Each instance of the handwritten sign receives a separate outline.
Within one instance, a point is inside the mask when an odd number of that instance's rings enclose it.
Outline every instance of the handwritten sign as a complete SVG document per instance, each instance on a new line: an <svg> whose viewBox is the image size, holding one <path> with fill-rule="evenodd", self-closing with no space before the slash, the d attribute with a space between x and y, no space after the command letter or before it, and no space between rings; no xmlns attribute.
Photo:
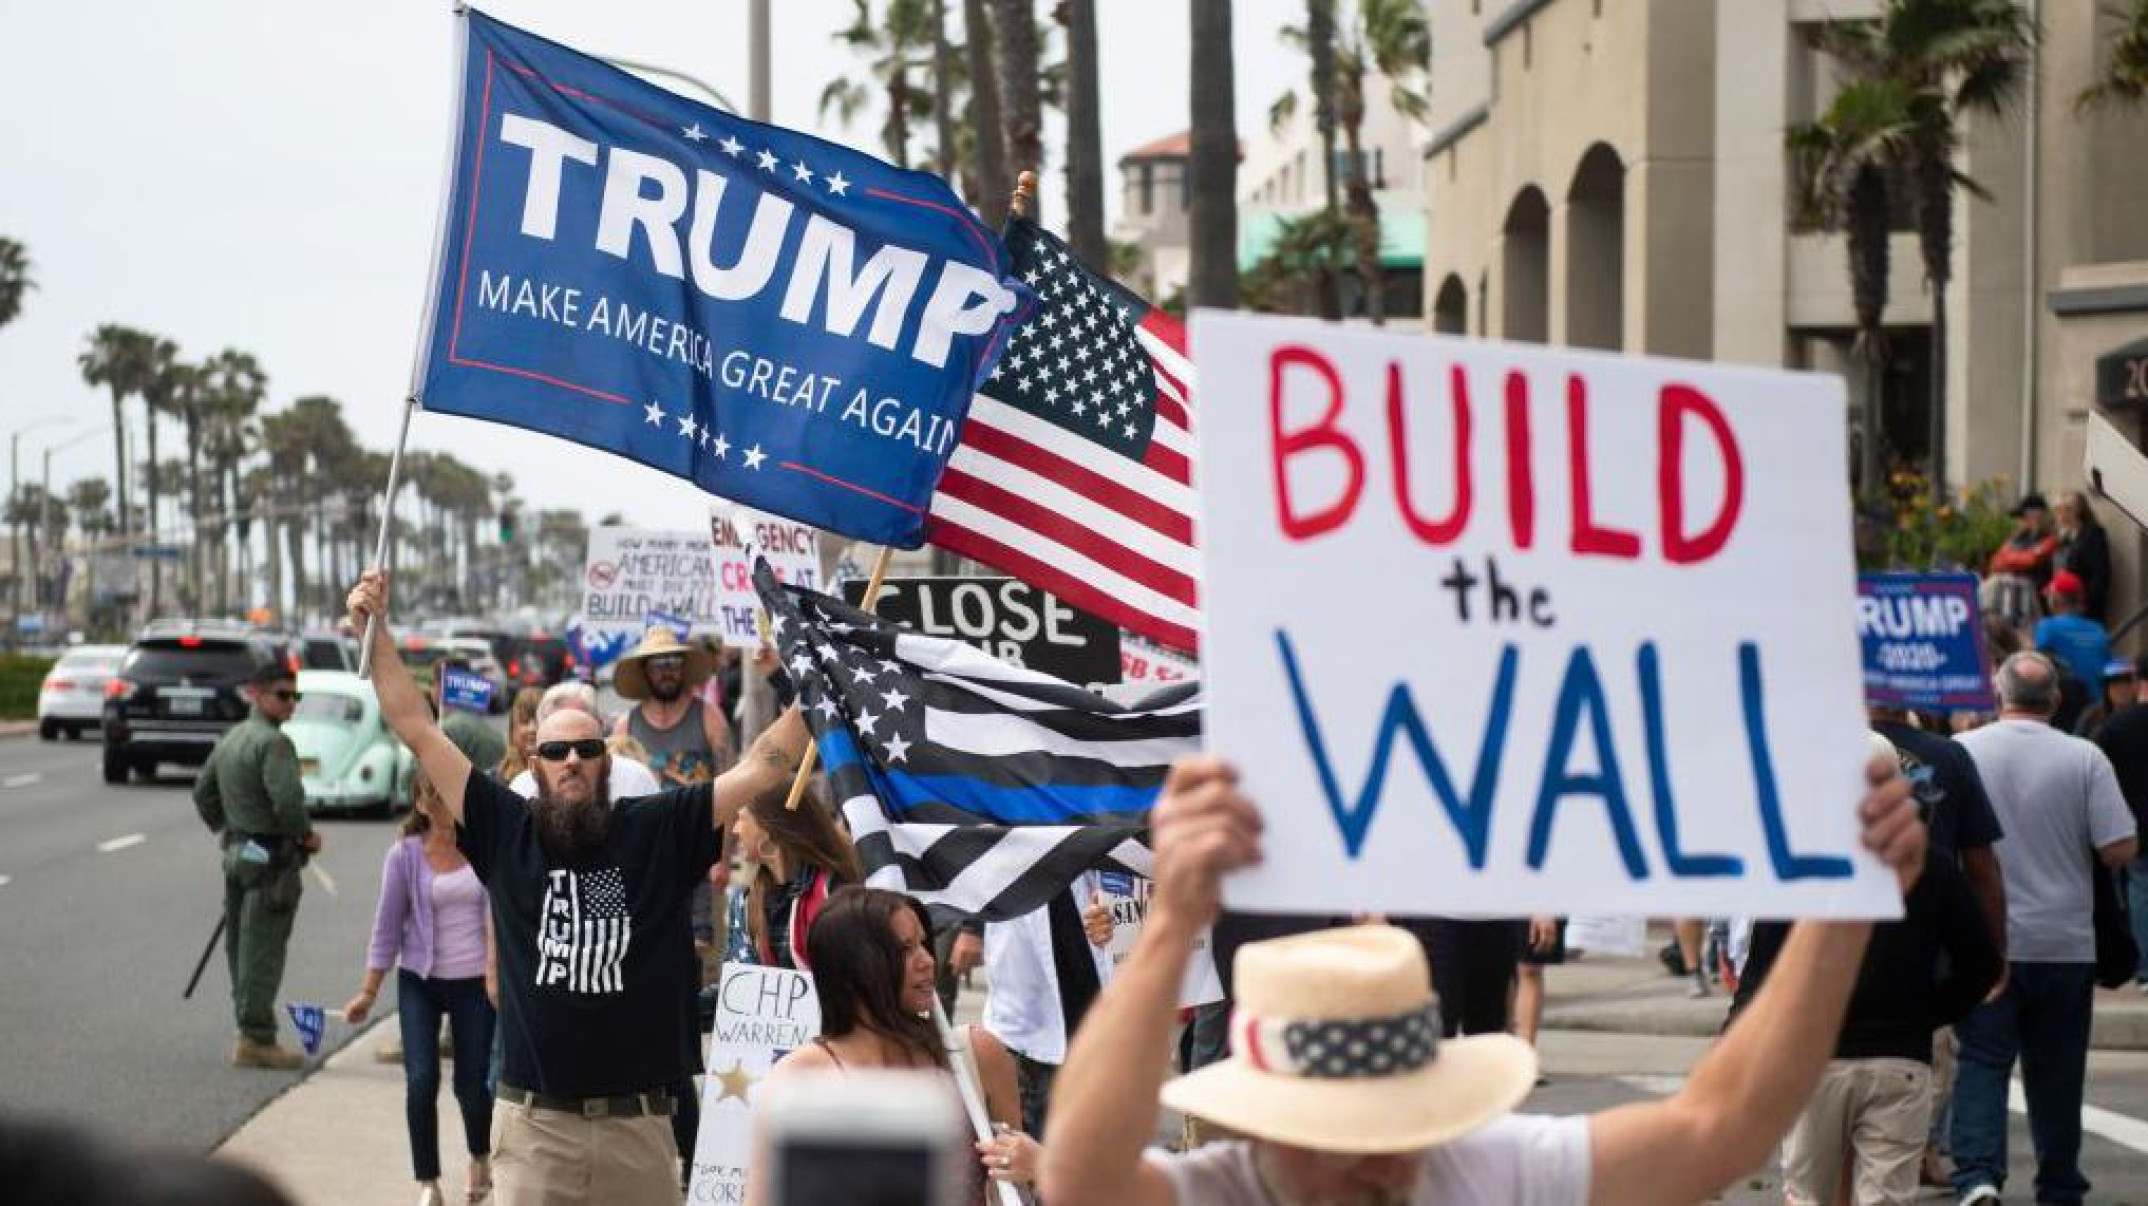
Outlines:
<svg viewBox="0 0 2148 1206"><path fill-rule="evenodd" d="M1192 339L1204 389L1251 404L1245 420L1201 427L1209 747L1235 762L1265 813L1268 860L1227 882L1231 908L1307 912L1898 915L1896 885L1857 839L1866 752L1856 644L1842 613L1854 590L1840 378L1341 328L1306 321L1200 313Z"/></svg>
<svg viewBox="0 0 2148 1206"><path fill-rule="evenodd" d="M820 1010L811 977L798 971L729 962L721 967L720 984L707 1062L688 1201L694 1203L743 1203L746 1173L751 1147L755 1093L775 1063L784 1053L808 1043L821 1032Z"/></svg>
<svg viewBox="0 0 2148 1206"><path fill-rule="evenodd" d="M607 651L616 643L622 652L639 640L659 612L671 623L682 621L692 630L717 626L716 557L704 532L670 531L607 526L590 531L583 579L579 637L585 652Z"/></svg>
<svg viewBox="0 0 2148 1206"><path fill-rule="evenodd" d="M819 532L811 526L728 504L716 504L710 508L710 541L714 549L717 579L716 623L726 645L744 649L757 649L761 642L757 620L762 605L752 585L752 568L755 557L767 559L779 582L821 590Z"/></svg>
<svg viewBox="0 0 2148 1206"><path fill-rule="evenodd" d="M1977 579L1971 574L1870 573L1858 579L1857 620L1862 649L1865 698L1871 704L1938 711L1995 711L1988 655L1983 642Z"/></svg>
<svg viewBox="0 0 2148 1206"><path fill-rule="evenodd" d="M1050 593L1016 578L917 577L885 580L876 613L930 636L947 637L977 646L998 659L1080 685L1116 682L1120 671L1119 629L1101 618L1068 605ZM843 598L854 606L861 605L866 582L844 583Z"/></svg>

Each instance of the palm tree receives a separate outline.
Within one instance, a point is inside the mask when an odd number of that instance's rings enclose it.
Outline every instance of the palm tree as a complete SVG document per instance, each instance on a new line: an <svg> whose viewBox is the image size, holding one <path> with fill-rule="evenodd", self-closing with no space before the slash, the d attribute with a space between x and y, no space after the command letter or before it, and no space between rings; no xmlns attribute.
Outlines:
<svg viewBox="0 0 2148 1206"><path fill-rule="evenodd" d="M219 517L214 525L218 583L218 610L228 610L230 569L229 540L233 515L238 509L238 466L249 451L253 432L249 423L267 393L267 375L252 354L228 347L208 359L201 367L203 386L187 419L197 543L204 540L203 495L215 495ZM208 460L209 479L204 492L200 461L203 456ZM240 534L242 547L251 528L241 519Z"/></svg>
<svg viewBox="0 0 2148 1206"><path fill-rule="evenodd" d="M151 471L145 482L148 499L148 526L151 545L160 544L160 512L164 486L178 484L167 480L159 473L158 436L161 417L177 413L177 395L191 387L194 369L178 360L178 347L171 340L154 337L149 350L149 370L141 394L146 425L147 463ZM158 558L151 561L151 615L162 614L163 560Z"/></svg>
<svg viewBox="0 0 2148 1206"><path fill-rule="evenodd" d="M1109 272L1111 260L1104 225L1104 168L1100 129L1099 73L1095 0L1060 0L1055 13L1067 31L1067 133L1066 172L1068 192L1068 242L1078 257L1095 272Z"/></svg>
<svg viewBox="0 0 2148 1206"><path fill-rule="evenodd" d="M101 324L89 337L85 349L78 355L78 364L86 384L107 386L112 394L118 529L123 535L131 531L132 516L128 503L128 471L123 403L127 397L141 394L153 372L153 352L157 340L142 331L116 324Z"/></svg>
<svg viewBox="0 0 2148 1206"><path fill-rule="evenodd" d="M1954 194L1958 187L1988 201L1988 192L1953 166L1961 145L1961 122L1971 116L1998 117L2008 113L2021 90L2037 33L2031 19L2013 0L1889 0L1878 21L1822 26L1823 43L1862 77L1893 80L1901 90L1910 129L1898 165L1910 181L1925 277L1931 292L1931 391L1928 404L1930 479L1934 500L1945 499L1945 429L1947 382L1946 290L1951 278Z"/></svg>
<svg viewBox="0 0 2148 1206"><path fill-rule="evenodd" d="M1032 0L993 0L992 24L996 43L998 77L1011 178L1018 178L1021 171L1040 171L1043 163L1042 130L1042 78L1040 40ZM1041 207L1032 198L1029 217L1041 222Z"/></svg>
<svg viewBox="0 0 2148 1206"><path fill-rule="evenodd" d="M1190 0L1190 85L1189 212L1190 266L1188 304L1233 309L1238 305L1236 176L1238 161L1230 0Z"/></svg>
<svg viewBox="0 0 2148 1206"><path fill-rule="evenodd" d="M262 416L262 444L270 459L270 485L276 517L281 520L291 574L293 610L303 615L309 590L305 565L306 526L309 509L314 521L316 550L326 554L325 500L335 489L337 473L358 450L342 414L339 402L330 397L315 395L297 399L283 412ZM277 538L273 522L268 532L271 543ZM327 570L325 554L319 564Z"/></svg>
<svg viewBox="0 0 2148 1206"><path fill-rule="evenodd" d="M995 229L1003 227L1014 181L1009 171L992 34L985 0L964 0L964 38L971 94L969 131L973 155L975 186L968 198L989 226ZM949 104L943 93L942 105Z"/></svg>
<svg viewBox="0 0 2148 1206"><path fill-rule="evenodd" d="M1882 322L1890 272L1890 208L1888 170L1902 158L1912 133L1911 97L1897 80L1856 78L1847 84L1817 121L1789 129L1785 140L1796 158L1802 216L1807 224L1839 228L1844 232L1857 333L1853 351L1865 367L1864 432L1858 458L1860 484L1868 490L1878 487L1881 468L1880 417L1886 356Z"/></svg>
<svg viewBox="0 0 2148 1206"><path fill-rule="evenodd" d="M76 524L86 536L95 537L111 531L112 521L108 508L112 494L108 484L101 476L76 480L69 488L65 496L65 503L76 519Z"/></svg>
<svg viewBox="0 0 2148 1206"><path fill-rule="evenodd" d="M25 246L14 239L0 237L0 327L6 326L19 316L26 293L36 286L30 275L31 264Z"/></svg>
<svg viewBox="0 0 2148 1206"><path fill-rule="evenodd" d="M2100 78L2076 97L2076 112L2087 112L2114 105L2138 105L2148 98L2148 0L2132 0L2128 6L2113 13L2122 23L2112 42L2109 60Z"/></svg>
<svg viewBox="0 0 2148 1206"><path fill-rule="evenodd" d="M927 0L888 0L883 21L876 24L868 0L853 0L853 23L834 34L837 41L868 58L868 74L881 85L887 109L882 128L882 143L892 163L908 167L911 121L931 117L934 94L915 81L935 71L933 9ZM832 109L845 126L865 107L869 94L866 86L852 79L838 75L825 86L819 99L819 113L825 117Z"/></svg>
<svg viewBox="0 0 2148 1206"><path fill-rule="evenodd" d="M944 179L951 181L957 178L956 157L957 152L953 114L960 86L954 47L947 35L946 0L931 0L932 72L934 95L932 108L936 141L935 162L937 173Z"/></svg>

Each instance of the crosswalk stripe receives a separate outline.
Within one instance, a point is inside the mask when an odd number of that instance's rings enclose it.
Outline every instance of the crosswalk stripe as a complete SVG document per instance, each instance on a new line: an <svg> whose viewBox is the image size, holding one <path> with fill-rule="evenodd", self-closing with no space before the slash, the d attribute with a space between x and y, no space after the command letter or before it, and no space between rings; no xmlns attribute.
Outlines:
<svg viewBox="0 0 2148 1206"><path fill-rule="evenodd" d="M144 834L137 832L107 840L99 843L96 848L101 853L111 853L145 843L147 839Z"/></svg>

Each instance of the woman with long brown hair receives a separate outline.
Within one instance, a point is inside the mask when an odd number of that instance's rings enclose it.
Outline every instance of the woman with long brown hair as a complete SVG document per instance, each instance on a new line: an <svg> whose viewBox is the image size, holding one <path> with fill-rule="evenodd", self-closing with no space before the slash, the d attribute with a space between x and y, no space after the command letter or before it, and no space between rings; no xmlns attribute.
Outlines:
<svg viewBox="0 0 2148 1206"><path fill-rule="evenodd" d="M507 751L496 773L501 782L509 783L531 766L533 760L538 708L544 693L535 687L523 687L515 694L509 708Z"/></svg>
<svg viewBox="0 0 2148 1206"><path fill-rule="evenodd" d="M863 877L852 843L814 792L806 795L795 809L786 807L787 793L778 791L747 801L731 827L741 852L757 866L748 887L748 919L753 945L762 965L813 971L805 938L831 894L844 885L859 883Z"/></svg>
<svg viewBox="0 0 2148 1206"><path fill-rule="evenodd" d="M875 1069L950 1071L948 1055L930 1013L934 1005L935 969L929 914L917 900L895 892L853 886L836 891L811 927L806 944L821 1010L821 1033L812 1043L787 1053L770 1072L769 1081L805 1073ZM980 1025L964 1028L996 1136L977 1145L979 1159L972 1201L983 1202L985 1177L1032 1185L1041 1160L1042 1146L1020 1131L1021 1107L1014 1060L1004 1046ZM758 1169L749 1170L748 1202L757 1201Z"/></svg>

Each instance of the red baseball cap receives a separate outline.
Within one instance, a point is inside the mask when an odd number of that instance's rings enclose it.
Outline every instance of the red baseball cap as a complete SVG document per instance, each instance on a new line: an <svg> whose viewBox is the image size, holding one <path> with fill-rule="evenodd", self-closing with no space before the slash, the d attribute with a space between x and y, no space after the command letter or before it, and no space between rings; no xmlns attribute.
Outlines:
<svg viewBox="0 0 2148 1206"><path fill-rule="evenodd" d="M2053 575L2047 589L2052 594L2079 598L2085 594L2085 584L2079 576L2070 570L2060 570Z"/></svg>

